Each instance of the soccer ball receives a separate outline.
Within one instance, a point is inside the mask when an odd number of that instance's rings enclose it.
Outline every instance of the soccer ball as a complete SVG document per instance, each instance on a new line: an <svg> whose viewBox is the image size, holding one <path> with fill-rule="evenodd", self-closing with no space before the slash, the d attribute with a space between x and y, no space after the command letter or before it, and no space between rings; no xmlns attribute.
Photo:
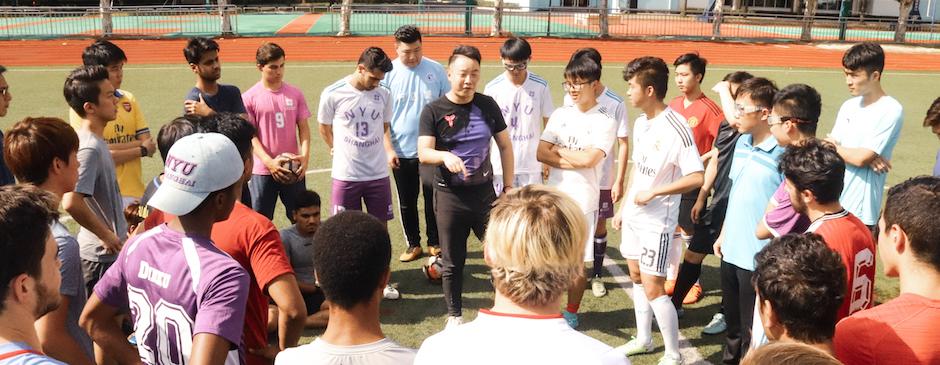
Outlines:
<svg viewBox="0 0 940 365"><path fill-rule="evenodd" d="M422 270L425 275L430 282L435 283L440 283L442 279L442 275L443 269L442 259L439 255L428 257L427 262L423 265Z"/></svg>
<svg viewBox="0 0 940 365"><path fill-rule="evenodd" d="M300 166L299 162L292 159L293 155L287 153L283 153L277 157L286 157L287 159L280 164L281 167L286 169L299 176L300 172L296 170L298 170Z"/></svg>

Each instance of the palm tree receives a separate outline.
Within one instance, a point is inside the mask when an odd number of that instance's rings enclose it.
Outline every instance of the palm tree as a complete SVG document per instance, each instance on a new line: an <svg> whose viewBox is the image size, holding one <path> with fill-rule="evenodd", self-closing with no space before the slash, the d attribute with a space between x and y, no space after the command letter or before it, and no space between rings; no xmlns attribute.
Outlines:
<svg viewBox="0 0 940 365"><path fill-rule="evenodd" d="M341 7L341 20L340 29L336 36L347 36L351 34L350 29L350 21L352 10L352 0L343 0Z"/></svg>
<svg viewBox="0 0 940 365"><path fill-rule="evenodd" d="M894 42L904 42L905 40L907 24L910 14L912 8L913 0L899 0L899 11L898 22L894 38Z"/></svg>

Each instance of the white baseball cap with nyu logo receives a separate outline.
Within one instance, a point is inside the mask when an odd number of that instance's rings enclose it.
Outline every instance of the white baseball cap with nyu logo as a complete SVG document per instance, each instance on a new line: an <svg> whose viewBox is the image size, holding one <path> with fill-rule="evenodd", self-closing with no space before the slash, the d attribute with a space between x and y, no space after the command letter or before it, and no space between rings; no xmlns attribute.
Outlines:
<svg viewBox="0 0 940 365"><path fill-rule="evenodd" d="M179 139L171 148L166 159L162 183L147 204L166 213L178 216L189 214L212 192L223 190L242 178L244 163L234 143L222 134L214 133L196 133Z"/></svg>

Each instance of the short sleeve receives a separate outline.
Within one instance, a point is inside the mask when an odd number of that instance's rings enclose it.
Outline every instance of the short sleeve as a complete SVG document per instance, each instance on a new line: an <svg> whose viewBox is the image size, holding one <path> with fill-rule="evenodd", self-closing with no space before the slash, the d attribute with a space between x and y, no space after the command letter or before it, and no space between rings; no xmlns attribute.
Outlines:
<svg viewBox="0 0 940 365"><path fill-rule="evenodd" d="M241 93L238 87L231 85L228 86L231 88L231 94L230 99L232 112L238 114L247 113L244 103L242 99Z"/></svg>
<svg viewBox="0 0 940 365"><path fill-rule="evenodd" d="M296 100L298 104L298 109L297 113L298 121L303 121L301 120L309 119L312 114L310 110L304 94L298 89L296 89Z"/></svg>
<svg viewBox="0 0 940 365"><path fill-rule="evenodd" d="M762 222L775 238L783 235L797 231L797 228L801 215L793 209L789 196L785 189L785 183L782 182L771 198L771 202L774 206L771 210L764 215Z"/></svg>
<svg viewBox="0 0 940 365"><path fill-rule="evenodd" d="M885 155L888 146L893 146L892 142L897 140L902 126L902 110L900 106L896 108L888 111L882 114L874 128L864 132L868 134L864 139L861 147L877 153L879 155Z"/></svg>
<svg viewBox="0 0 940 365"><path fill-rule="evenodd" d="M690 144L687 146L677 142L678 151L677 160L679 169L682 175L685 176L696 172L700 172L704 170L699 153L694 143ZM689 135L691 135L690 131Z"/></svg>
<svg viewBox="0 0 940 365"><path fill-rule="evenodd" d="M560 116L561 109L556 109L549 118L549 120L543 130L540 140L549 143L554 144L558 144L558 119Z"/></svg>
<svg viewBox="0 0 940 365"><path fill-rule="evenodd" d="M384 106L384 111L385 121L382 121L386 124L390 124L393 116L393 103L389 89L385 89L384 95L385 99Z"/></svg>
<svg viewBox="0 0 940 365"><path fill-rule="evenodd" d="M292 252L291 248L292 248L291 240L287 231L289 229L282 229L279 233L282 241L282 245L286 256L289 261L292 257Z"/></svg>
<svg viewBox="0 0 940 365"><path fill-rule="evenodd" d="M101 163L96 149L92 147L80 148L77 154L77 159L79 163L78 173L79 173L78 179L75 187L74 192L88 196L93 195L97 178Z"/></svg>
<svg viewBox="0 0 940 365"><path fill-rule="evenodd" d="M615 143L616 138L615 134L617 129L617 124L613 119L608 119L608 127L601 131L603 133L592 133L591 135L593 139L591 142L591 146L604 152L605 156L609 155Z"/></svg>
<svg viewBox="0 0 940 365"><path fill-rule="evenodd" d="M493 119L493 124L492 131L494 135L507 129L507 125L503 116L502 112L499 107L495 100L490 97L486 96L486 101L485 106L488 110L486 114L490 115Z"/></svg>
<svg viewBox="0 0 940 365"><path fill-rule="evenodd" d="M419 119L419 136L427 136L438 137L436 129L436 124L433 107L434 101L424 106L421 112Z"/></svg>
<svg viewBox="0 0 940 365"><path fill-rule="evenodd" d="M193 331L193 336L200 333L207 333L220 336L237 346L241 344L242 333L248 294L249 276L242 267L232 267L216 274L206 286L203 292L196 315Z"/></svg>
<svg viewBox="0 0 940 365"><path fill-rule="evenodd" d="M319 102L318 111L318 123L326 125L332 125L335 112L334 106L330 99L330 93L325 90L321 93Z"/></svg>
<svg viewBox="0 0 940 365"><path fill-rule="evenodd" d="M284 245L279 234L272 223L266 222L265 223L253 223L259 225L253 232L256 231L261 234L249 238L251 243L249 254L249 260L251 268L259 287L264 291L269 283L279 276L286 274L293 273L293 270L285 252Z"/></svg>
<svg viewBox="0 0 940 365"><path fill-rule="evenodd" d="M626 138L630 136L629 118L627 110L625 104L621 102L617 104L617 108L615 112L615 116L617 124L617 132L616 136L619 138Z"/></svg>
<svg viewBox="0 0 940 365"><path fill-rule="evenodd" d="M242 94L241 96L244 107L245 106L247 117L248 115L248 121L252 124L257 128L258 127L258 123L257 119L255 115L254 105L252 101L252 98L250 94L251 90L249 90Z"/></svg>
<svg viewBox="0 0 940 365"><path fill-rule="evenodd" d="M843 319L836 325L833 341L834 351L837 359L846 364L873 364L875 357L870 346L874 345L869 337L876 331L879 333L884 333L892 330L889 328L875 328L867 323L874 323L872 320L850 316Z"/></svg>
<svg viewBox="0 0 940 365"><path fill-rule="evenodd" d="M546 86L542 88L541 103L541 118L547 118L551 115L554 110L553 100L550 91L550 89Z"/></svg>
<svg viewBox="0 0 940 365"><path fill-rule="evenodd" d="M145 134L151 133L147 122L144 116L136 97L132 95L129 99L131 105L134 112L135 128L135 138Z"/></svg>
<svg viewBox="0 0 940 365"><path fill-rule="evenodd" d="M98 281L93 290L94 294L104 303L115 308L123 309L129 306L128 301L127 284L124 275L124 264L127 259L126 254L129 250L121 250L116 260Z"/></svg>
<svg viewBox="0 0 940 365"><path fill-rule="evenodd" d="M829 135L831 137L837 141L841 141L844 137L846 127L847 119L847 115L846 107L855 99L850 99L843 104L840 108L838 112L832 129Z"/></svg>
<svg viewBox="0 0 940 365"><path fill-rule="evenodd" d="M438 81L440 84L439 89L439 93L438 97L442 97L451 90L451 86L446 73L443 67L439 65L434 65L438 73Z"/></svg>
<svg viewBox="0 0 940 365"><path fill-rule="evenodd" d="M84 297L84 286L80 260L77 249L71 252L66 247L70 245L79 246L76 240L71 236L55 236L58 248L57 255L60 262L60 268L61 280L59 292L63 295L73 297L78 297L81 293Z"/></svg>

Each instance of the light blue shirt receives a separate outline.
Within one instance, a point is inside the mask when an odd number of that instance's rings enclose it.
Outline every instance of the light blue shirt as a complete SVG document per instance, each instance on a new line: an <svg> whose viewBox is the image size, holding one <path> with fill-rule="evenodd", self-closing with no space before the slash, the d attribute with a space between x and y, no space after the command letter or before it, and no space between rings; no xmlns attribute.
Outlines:
<svg viewBox="0 0 940 365"><path fill-rule="evenodd" d="M392 117L390 127L391 136L396 154L401 158L417 158L417 142L419 119L421 113L425 105L445 95L451 88L444 68L437 62L424 57L421 62L415 68L409 68L403 65L399 59L393 60L393 68L384 78L381 84L390 90L392 102Z"/></svg>
<svg viewBox="0 0 940 365"><path fill-rule="evenodd" d="M889 96L884 96L868 106L862 106L862 97L858 96L847 100L840 109L830 136L839 142L842 147L867 149L876 153L886 160L890 160L903 124L903 108L897 100ZM844 180L844 185L840 201L843 207L856 216L866 225L876 225L879 217L887 174L875 172L870 166L858 167L847 163Z"/></svg>
<svg viewBox="0 0 940 365"><path fill-rule="evenodd" d="M66 363L58 361L50 357L46 356L22 342L9 342L0 344L0 357L4 357L4 355L11 355L22 351L23 353L0 360L0 365L67 365Z"/></svg>
<svg viewBox="0 0 940 365"><path fill-rule="evenodd" d="M754 257L770 240L759 240L755 235L756 228L764 214L765 208L773 194L783 180L783 176L778 170L778 159L785 149L777 144L777 140L773 136L769 136L757 146L752 145L753 135L747 134L740 137L736 143L729 176L732 182L724 228L724 239L721 247L722 259L742 269L754 271L755 267Z"/></svg>

